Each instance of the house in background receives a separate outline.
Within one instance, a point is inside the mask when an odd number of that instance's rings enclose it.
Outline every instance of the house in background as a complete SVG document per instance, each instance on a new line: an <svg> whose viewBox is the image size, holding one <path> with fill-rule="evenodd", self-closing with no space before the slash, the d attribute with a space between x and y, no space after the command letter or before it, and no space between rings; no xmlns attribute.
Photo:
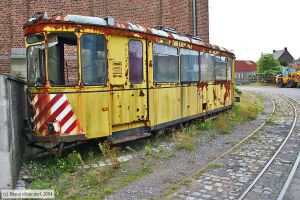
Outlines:
<svg viewBox="0 0 300 200"><path fill-rule="evenodd" d="M288 65L298 70L300 70L300 65L295 63L290 64Z"/></svg>
<svg viewBox="0 0 300 200"><path fill-rule="evenodd" d="M293 57L289 52L287 49L287 47L286 47L282 50L277 50L279 51L273 50L273 54L272 52L274 58L280 62L281 64L286 63L286 64L293 63L294 63L295 59Z"/></svg>
<svg viewBox="0 0 300 200"><path fill-rule="evenodd" d="M256 63L252 61L238 60L236 60L235 63L235 82L239 84L244 83L249 83L250 81L250 75L252 75L256 73L257 67Z"/></svg>
<svg viewBox="0 0 300 200"><path fill-rule="evenodd" d="M300 65L300 58L296 59L298 60L295 60L294 64Z"/></svg>

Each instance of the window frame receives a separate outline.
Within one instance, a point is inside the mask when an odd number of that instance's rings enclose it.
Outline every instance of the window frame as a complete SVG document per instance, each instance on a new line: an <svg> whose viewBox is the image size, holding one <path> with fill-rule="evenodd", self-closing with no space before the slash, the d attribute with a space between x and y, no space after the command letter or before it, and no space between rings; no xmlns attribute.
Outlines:
<svg viewBox="0 0 300 200"><path fill-rule="evenodd" d="M192 49L182 48L178 48L180 49L179 54L179 60L180 76L180 82L184 84L192 83L196 83L200 82L201 77L200 76L200 52L196 50ZM198 65L198 80L194 81L183 81L182 78L182 68L181 61L182 63L181 59L182 61L181 56L181 49L190 50L188 51L193 51L197 52L197 57L198 55L197 59Z"/></svg>
<svg viewBox="0 0 300 200"><path fill-rule="evenodd" d="M216 60L215 58L217 55L210 52L202 51L200 51L199 53L200 65L199 63L200 69L200 82L216 82ZM202 67L203 57L204 53L207 57L207 70L205 74L205 79L202 79ZM210 57L214 57L213 62L213 74L209 73L211 72L210 67ZM213 78L213 79L210 78L214 77Z"/></svg>
<svg viewBox="0 0 300 200"><path fill-rule="evenodd" d="M81 83L85 86L105 86L107 84L108 76L108 54L107 43L107 39L105 35L103 34L87 33L83 33L81 34L80 35L80 65L81 81ZM81 48L81 37L85 35L91 35L100 36L104 38L105 43L104 47L105 45L105 52L106 60L105 58L106 66L105 75L105 79L104 83L100 84L85 84L84 82L83 75L82 64L81 53L82 55Z"/></svg>
<svg viewBox="0 0 300 200"><path fill-rule="evenodd" d="M215 67L214 65L215 69L215 73L214 71L215 75L215 81L218 82L227 82L227 76L228 70L227 72L228 64L228 57L226 56L221 55L217 54L215 56ZM217 66L217 62L216 57L219 57L220 61L224 62L222 59L222 58L225 59L226 66L225 69L225 79L217 79L217 69L216 71Z"/></svg>
<svg viewBox="0 0 300 200"><path fill-rule="evenodd" d="M49 64L45 61L47 61L47 57L46 59L48 52L47 54L47 50L46 48L44 49L45 53L44 58L44 62L45 78L45 84L41 85L36 85L36 80L35 80L33 85L29 84L28 83L29 77L28 79L29 75L29 69L28 54L29 48L31 48L37 45L44 45L44 47L46 47L45 42L40 42L38 43L34 43L30 45L27 46L26 51L26 72L27 86L29 87L42 88L46 87L48 80L48 68L47 64Z"/></svg>
<svg viewBox="0 0 300 200"><path fill-rule="evenodd" d="M180 83L180 62L179 47L166 44L155 42L154 44L153 42L152 48L153 62L154 60L155 53L154 48L154 46L155 44L163 46L171 47L172 48L176 48L177 52L177 56L178 64L177 69L178 67L177 78L177 82L171 82L173 81L167 82L155 81L155 77L154 79L155 74L154 71L155 71L154 62L153 63L153 83L158 84L176 84ZM157 54L160 55L165 55L163 54Z"/></svg>
<svg viewBox="0 0 300 200"><path fill-rule="evenodd" d="M48 84L52 87L59 88L68 87L66 88L77 86L81 85L80 84L80 70L81 70L79 66L80 66L79 61L79 53L80 51L78 43L79 43L78 36L75 32L69 32L65 31L57 32L53 31L55 32L48 32L47 35L47 56L46 54L47 60L47 78ZM78 70L77 75L77 82L76 84L64 85L57 85L51 84L49 77L49 61L48 56L49 54L48 49L49 51L48 42L48 36L52 34L72 34L76 36L77 45L77 66Z"/></svg>
<svg viewBox="0 0 300 200"><path fill-rule="evenodd" d="M144 81L144 54L143 56L144 52L144 46L142 41L137 39L130 39L128 42L128 62L129 78L129 82L132 84L142 84ZM131 66L130 68L131 64L130 66L130 42L132 41L136 41L140 43L142 47L142 78L141 82L132 82L130 72L131 68L130 70Z"/></svg>
<svg viewBox="0 0 300 200"><path fill-rule="evenodd" d="M231 57L227 56L227 67L226 73L227 77L226 75L227 79L227 81L232 81L233 79L233 73L232 72L234 59ZM230 66L230 70L228 68L229 68L228 64L229 66L229 62L231 65ZM230 71L230 76L229 77L229 73ZM230 59L230 62L229 61ZM228 79L229 78L231 79Z"/></svg>

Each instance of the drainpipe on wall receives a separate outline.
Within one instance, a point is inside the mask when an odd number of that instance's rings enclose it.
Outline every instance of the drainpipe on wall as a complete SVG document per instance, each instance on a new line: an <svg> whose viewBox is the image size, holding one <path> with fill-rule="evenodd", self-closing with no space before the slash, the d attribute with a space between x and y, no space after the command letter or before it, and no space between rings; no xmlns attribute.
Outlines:
<svg viewBox="0 0 300 200"><path fill-rule="evenodd" d="M193 0L193 35L196 36L197 34L197 29L196 25L197 21L196 14L196 0Z"/></svg>

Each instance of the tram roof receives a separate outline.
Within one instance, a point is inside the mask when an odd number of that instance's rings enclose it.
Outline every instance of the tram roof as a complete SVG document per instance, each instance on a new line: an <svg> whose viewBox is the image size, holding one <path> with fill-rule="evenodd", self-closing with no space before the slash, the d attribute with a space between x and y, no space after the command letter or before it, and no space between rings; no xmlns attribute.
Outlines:
<svg viewBox="0 0 300 200"><path fill-rule="evenodd" d="M85 16L79 15L56 15L50 18L47 13L42 13L38 12L31 18L27 22L24 27L35 24L42 20L44 22L48 21L51 22L64 22L78 24L82 24L100 26L109 27L143 33L155 35L161 37L168 38L184 42L186 42L222 51L233 54L226 48L215 45L210 44L199 39L195 37L187 36L176 33L178 32L161 30L157 28L151 28L147 27L137 24L120 20L116 20L111 17L102 18L98 17Z"/></svg>

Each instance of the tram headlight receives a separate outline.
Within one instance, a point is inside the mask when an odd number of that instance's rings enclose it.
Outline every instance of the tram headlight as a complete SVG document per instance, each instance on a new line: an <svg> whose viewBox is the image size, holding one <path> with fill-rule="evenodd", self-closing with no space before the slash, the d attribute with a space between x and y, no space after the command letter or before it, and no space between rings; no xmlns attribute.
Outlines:
<svg viewBox="0 0 300 200"><path fill-rule="evenodd" d="M47 127L50 134L51 135L53 135L59 132L59 123L57 122L49 122Z"/></svg>

